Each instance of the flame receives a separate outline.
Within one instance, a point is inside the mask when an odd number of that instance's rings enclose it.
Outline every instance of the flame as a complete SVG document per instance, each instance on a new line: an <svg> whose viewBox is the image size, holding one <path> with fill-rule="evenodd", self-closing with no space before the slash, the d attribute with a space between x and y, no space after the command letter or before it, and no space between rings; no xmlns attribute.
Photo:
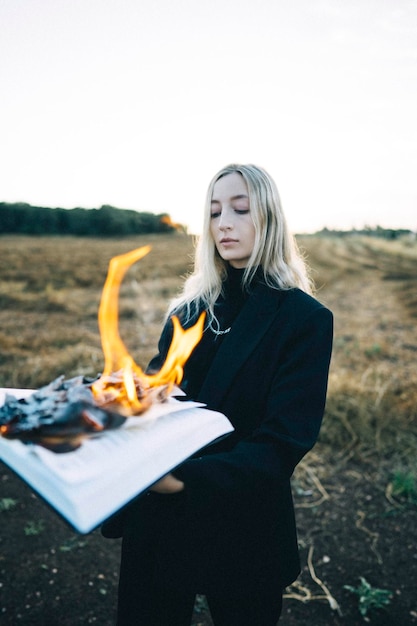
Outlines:
<svg viewBox="0 0 417 626"><path fill-rule="evenodd" d="M195 325L185 330L181 326L177 317L172 318L174 331L172 341L165 361L160 371L152 375L146 375L130 355L119 334L118 327L118 304L120 285L129 267L149 253L151 246L144 246L130 252L112 258L109 264L108 273L103 289L98 316L99 328L105 363L103 373L98 380L93 383L92 388L96 403L101 406L115 407L117 411L126 415L132 415L141 413L151 406L153 396L150 389L165 386L169 392L174 384L179 384L182 379L184 365L203 333L205 314L203 313Z"/></svg>
<svg viewBox="0 0 417 626"><path fill-rule="evenodd" d="M172 221L171 217L167 214L168 215L163 215L160 219L160 223L164 224L170 227L175 230L180 231L184 231L184 225Z"/></svg>

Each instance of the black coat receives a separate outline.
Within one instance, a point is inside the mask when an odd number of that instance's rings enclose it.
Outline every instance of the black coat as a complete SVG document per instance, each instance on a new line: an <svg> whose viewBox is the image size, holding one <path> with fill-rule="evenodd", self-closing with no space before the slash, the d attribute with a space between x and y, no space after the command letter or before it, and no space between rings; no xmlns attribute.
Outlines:
<svg viewBox="0 0 417 626"><path fill-rule="evenodd" d="M324 410L332 342L332 313L316 300L297 289L277 291L259 283L247 300L212 361L197 399L226 415L235 427L234 433L176 468L173 473L186 484L184 492L171 496L152 494L141 499L126 528L124 535L137 538L145 552L151 544L156 548L150 558L157 559L161 573L181 586L190 586L198 593L208 593L212 590L250 590L256 585L273 589L289 585L299 574L299 559L290 478L296 465L317 440ZM170 334L168 325L160 340L160 360L166 352ZM138 567L148 567L138 546Z"/></svg>

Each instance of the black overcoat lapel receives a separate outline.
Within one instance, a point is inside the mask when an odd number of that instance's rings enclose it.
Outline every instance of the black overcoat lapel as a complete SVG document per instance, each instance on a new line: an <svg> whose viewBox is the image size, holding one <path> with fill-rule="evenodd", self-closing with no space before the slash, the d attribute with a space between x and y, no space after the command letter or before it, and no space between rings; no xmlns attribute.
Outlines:
<svg viewBox="0 0 417 626"><path fill-rule="evenodd" d="M225 337L211 365L198 397L204 399L210 398L210 406L215 409L221 402L230 385L241 367L248 358L265 335L279 312L280 307L284 298L285 291L275 290L263 285L258 285L249 297L233 324L232 331Z"/></svg>

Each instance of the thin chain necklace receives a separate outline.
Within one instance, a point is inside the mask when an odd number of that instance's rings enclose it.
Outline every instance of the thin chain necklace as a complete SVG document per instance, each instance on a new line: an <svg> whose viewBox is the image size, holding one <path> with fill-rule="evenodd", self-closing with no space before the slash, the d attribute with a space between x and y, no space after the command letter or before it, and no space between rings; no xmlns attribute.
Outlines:
<svg viewBox="0 0 417 626"><path fill-rule="evenodd" d="M230 326L224 330L216 330L212 327L210 327L212 332L216 335L218 336L227 334L228 333L231 331L231 326Z"/></svg>

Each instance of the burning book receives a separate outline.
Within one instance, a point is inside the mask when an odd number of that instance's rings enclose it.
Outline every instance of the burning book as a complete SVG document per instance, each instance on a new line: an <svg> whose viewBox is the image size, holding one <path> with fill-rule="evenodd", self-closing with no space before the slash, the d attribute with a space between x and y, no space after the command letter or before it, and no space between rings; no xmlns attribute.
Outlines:
<svg viewBox="0 0 417 626"><path fill-rule="evenodd" d="M99 326L105 361L104 373L92 382L80 377L67 380L62 375L51 383L34 392L32 396L18 400L13 397L7 397L4 405L0 409L0 434L4 437L30 443L36 443L56 452L68 452L78 448L84 438L109 429L117 428L123 424L127 416L143 414L155 402L162 402L167 398L174 385L182 381L183 365L202 336L204 320L204 314L194 326L186 330L182 329L177 318L173 317L174 335L167 357L160 371L153 375L146 375L134 361L120 337L118 329L118 299L121 282L128 268L151 250L146 246L113 258L110 262L107 278L103 289L99 312Z"/></svg>
<svg viewBox="0 0 417 626"><path fill-rule="evenodd" d="M63 375L37 391L0 389L0 458L46 500L79 532L88 532L187 458L216 439L229 433L234 429L223 414L205 409L201 404L188 401L179 401L172 397L172 392L182 379L184 364L203 334L204 314L192 328L183 330L177 318L173 318L173 339L165 361L160 371L151 375L145 374L132 358L121 339L118 330L118 299L120 284L129 266L149 252L148 246L111 259L99 309L99 326L105 361L103 374L91 381L82 377L66 379Z"/></svg>

